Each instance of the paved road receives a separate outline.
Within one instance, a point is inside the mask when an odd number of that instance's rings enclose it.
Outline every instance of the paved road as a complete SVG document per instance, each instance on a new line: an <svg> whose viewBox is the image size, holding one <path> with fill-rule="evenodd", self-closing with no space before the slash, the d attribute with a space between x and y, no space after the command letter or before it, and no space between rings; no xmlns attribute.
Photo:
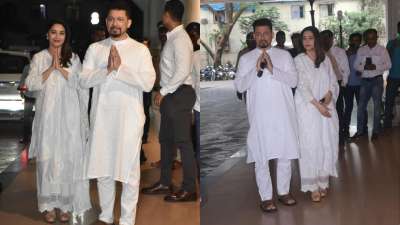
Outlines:
<svg viewBox="0 0 400 225"><path fill-rule="evenodd" d="M236 98L236 93L233 85L233 81L215 81L213 82L202 82L201 85L201 146L201 176L204 177L221 164L228 158L238 151L245 147L248 127L248 123L246 110L244 102L240 101Z"/></svg>
<svg viewBox="0 0 400 225"><path fill-rule="evenodd" d="M22 122L4 122L3 120L0 124L0 173L4 171L19 155L23 149L23 145L19 143L19 140L22 136Z"/></svg>

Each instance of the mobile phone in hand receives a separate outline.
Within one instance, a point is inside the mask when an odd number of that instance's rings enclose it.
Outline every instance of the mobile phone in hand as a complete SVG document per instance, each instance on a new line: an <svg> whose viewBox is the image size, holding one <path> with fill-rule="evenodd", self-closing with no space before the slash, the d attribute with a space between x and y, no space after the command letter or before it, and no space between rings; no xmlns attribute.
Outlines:
<svg viewBox="0 0 400 225"><path fill-rule="evenodd" d="M365 65L371 65L372 63L372 58L370 57L366 57L366 61Z"/></svg>

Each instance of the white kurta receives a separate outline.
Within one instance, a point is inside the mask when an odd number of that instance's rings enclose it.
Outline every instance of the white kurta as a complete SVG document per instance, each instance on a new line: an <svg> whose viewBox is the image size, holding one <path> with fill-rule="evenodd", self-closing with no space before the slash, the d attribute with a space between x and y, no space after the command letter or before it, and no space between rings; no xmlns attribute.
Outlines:
<svg viewBox="0 0 400 225"><path fill-rule="evenodd" d="M81 74L81 86L87 88L93 87L92 108L90 117L91 125L91 132L89 140L90 146L87 175L90 178L111 177L115 180L127 183L130 175L135 176L139 179L140 171L137 171L140 156L141 140L145 118L143 108L142 91L148 92L152 89L155 79L155 74L150 53L146 46L128 37L127 39L119 41L114 41L110 38L104 40L93 44L89 48L86 53ZM118 70L112 72L108 76L107 66L110 49L112 45L115 45L120 55L122 62Z"/></svg>
<svg viewBox="0 0 400 225"><path fill-rule="evenodd" d="M302 187L302 191L313 191L318 189L318 187L325 188L328 183L329 176L337 176L336 164L338 157L338 146L339 142L338 137L339 122L335 106L339 91L339 87L329 59L327 56L319 68L315 68L314 63L305 53L298 55L295 59L295 64L299 74L299 83L296 92L295 99L299 129L300 151L301 156L300 161L300 171ZM333 94L333 99L329 106L332 117L330 118L324 117L311 102L313 99L320 100L330 90Z"/></svg>
<svg viewBox="0 0 400 225"><path fill-rule="evenodd" d="M88 135L87 105L88 101L88 92L79 88L78 81L79 80L78 73L82 67L78 56L74 54L71 60L72 65L68 68L64 68L69 72L68 80L65 79L59 71L54 70L43 84L42 81L42 73L49 68L52 62L52 57L46 49L34 55L31 64L29 74L26 80L27 87L31 91L38 91L38 96L36 102L36 111L33 123L33 129L29 153L30 158L36 157L37 174L38 202L40 211L50 210L55 207L67 211L72 211L78 215L91 207L89 196L89 185L88 180L84 180L84 164L86 139Z"/></svg>
<svg viewBox="0 0 400 225"><path fill-rule="evenodd" d="M298 158L298 140L296 115L292 90L291 87L295 87L297 83L297 73L291 56L287 51L275 48L271 48L267 51L271 58L273 65L273 71L272 75L266 68L261 78L257 77L256 62L261 54L261 50L257 48L240 57L238 69L235 80L235 84L237 91L242 93L247 90L247 110L250 127L247 140L248 152L247 163L253 162L265 164L268 160L276 158L289 159L293 159Z"/></svg>

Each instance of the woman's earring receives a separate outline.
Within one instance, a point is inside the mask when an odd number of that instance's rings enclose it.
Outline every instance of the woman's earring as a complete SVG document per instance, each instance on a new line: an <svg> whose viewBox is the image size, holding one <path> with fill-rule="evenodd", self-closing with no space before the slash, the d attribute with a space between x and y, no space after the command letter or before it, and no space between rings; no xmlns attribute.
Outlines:
<svg viewBox="0 0 400 225"><path fill-rule="evenodd" d="M46 39L48 40L48 35L46 35Z"/></svg>

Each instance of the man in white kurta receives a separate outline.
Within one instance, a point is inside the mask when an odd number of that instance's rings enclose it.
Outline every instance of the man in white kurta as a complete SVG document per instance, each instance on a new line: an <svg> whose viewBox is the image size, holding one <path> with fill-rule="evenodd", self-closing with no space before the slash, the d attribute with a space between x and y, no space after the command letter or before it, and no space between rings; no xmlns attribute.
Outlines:
<svg viewBox="0 0 400 225"><path fill-rule="evenodd" d="M257 44L257 48L242 56L240 60L235 80L235 85L238 92L242 92L247 91L247 109L250 126L247 139L248 153L247 163L255 162L256 181L258 186L260 196L262 201L261 208L267 212L276 210L277 207L271 206L270 202L273 198L272 184L269 172L268 162L272 159L277 159L277 166L278 196L286 196L281 200L288 205L295 205L295 200L291 197L289 193L291 174L291 164L290 160L298 158L298 143L296 115L293 96L291 88L295 87L297 83L297 73L291 55L287 51L271 47L271 43L273 34L271 24L263 19L252 24L255 28L255 37ZM257 65L265 50L272 68L257 71ZM265 207L264 203L269 203L269 207Z"/></svg>
<svg viewBox="0 0 400 225"><path fill-rule="evenodd" d="M127 27L114 21L114 18L122 18L130 20L126 9L110 8L107 19L107 28L111 37L91 45L86 53L81 76L81 85L86 88L93 87L92 108L90 118L91 134L89 140L90 147L87 172L88 178L97 178L101 210L99 218L99 224L112 223L115 194L115 181L121 181L123 187L121 199L121 216L119 225L134 225L140 178L140 156L141 140L145 118L143 110L142 93L151 91L155 80L155 74L150 53L146 46L130 38L126 33ZM120 59L120 66L116 65Z"/></svg>

